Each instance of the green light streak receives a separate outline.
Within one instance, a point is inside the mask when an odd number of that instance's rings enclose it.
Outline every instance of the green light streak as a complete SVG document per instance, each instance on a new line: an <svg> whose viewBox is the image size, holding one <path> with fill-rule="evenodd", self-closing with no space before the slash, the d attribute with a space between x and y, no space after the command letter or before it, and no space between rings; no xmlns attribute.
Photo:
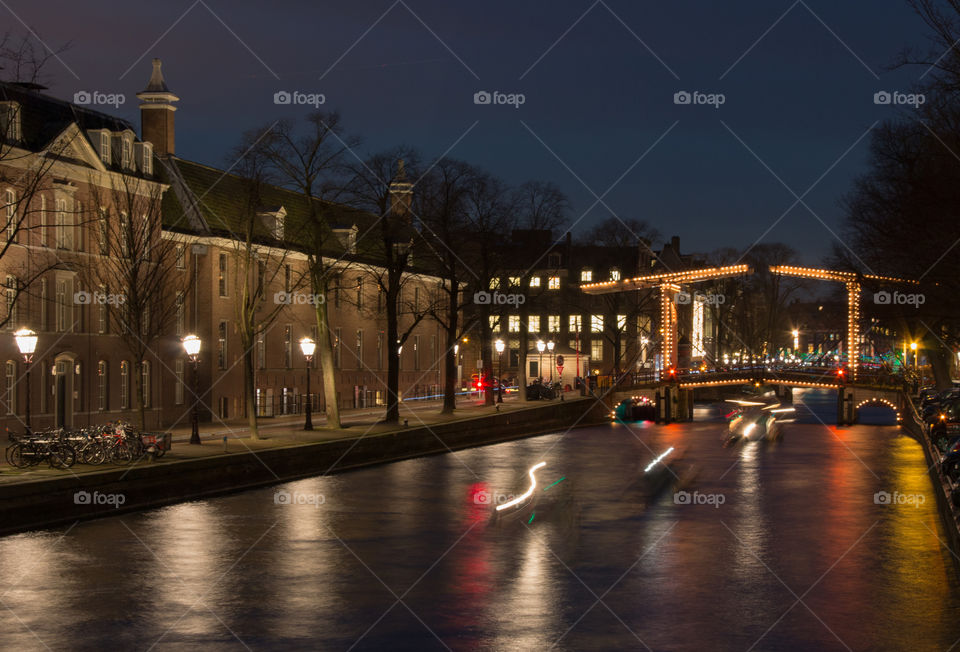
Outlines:
<svg viewBox="0 0 960 652"><path fill-rule="evenodd" d="M533 522L533 521L535 517L535 511L531 516L528 522L528 525Z"/></svg>
<svg viewBox="0 0 960 652"><path fill-rule="evenodd" d="M544 488L544 492L545 491L561 482L565 479L565 475L550 485Z"/></svg>

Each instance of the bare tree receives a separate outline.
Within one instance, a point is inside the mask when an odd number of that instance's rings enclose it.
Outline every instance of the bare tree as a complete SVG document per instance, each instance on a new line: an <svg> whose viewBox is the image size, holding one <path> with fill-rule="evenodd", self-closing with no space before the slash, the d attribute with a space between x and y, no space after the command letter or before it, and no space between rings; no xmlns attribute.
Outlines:
<svg viewBox="0 0 960 652"><path fill-rule="evenodd" d="M476 275L466 258L468 252L457 244L470 239L465 207L465 197L469 184L473 182L476 172L465 163L446 158L433 167L424 179L419 182L414 204L424 223L425 239L430 251L430 266L436 275L443 279L438 292L441 296L432 315L446 333L446 346L444 357L444 398L442 412L448 415L456 409L456 348L462 336L477 323L474 318L464 319L462 313L472 300L472 295L464 291L465 287Z"/></svg>
<svg viewBox="0 0 960 652"><path fill-rule="evenodd" d="M140 429L146 427L146 398L143 383L143 366L149 356L154 343L167 332L177 313L177 302L189 286L175 269L178 246L182 244L176 237L162 237L162 185L130 175L117 175L108 190L92 184L91 221L97 225L98 254L94 263L83 267L83 276L90 291L79 293L79 297L106 322L107 330L118 334L133 361L137 419Z"/></svg>
<svg viewBox="0 0 960 652"><path fill-rule="evenodd" d="M397 148L391 151L374 155L362 162L351 166L352 172L348 185L353 203L377 216L376 222L357 235L357 251L368 260L362 267L383 295L386 318L387 379L387 407L384 423L395 423L399 421L399 385L400 355L402 347L417 325L433 310L427 302L420 304L411 298L403 289L421 281L411 274L414 250L422 241L412 222L415 217L411 209L413 188L407 177L405 161L416 161L416 154L405 148Z"/></svg>
<svg viewBox="0 0 960 652"><path fill-rule="evenodd" d="M320 299L314 302L317 331L317 353L321 366L327 427L339 428L341 424L339 405L337 401L337 376L335 368L327 298L335 277L343 274L348 261L342 255L335 259L331 256L338 248L341 253L349 253L349 243L339 242L333 231L333 225L344 213L343 207L333 203L344 191L341 174L345 172L345 157L358 141L341 135L341 120L337 113L316 112L309 115L300 125L287 121L280 121L272 128L264 131L267 135L255 142L280 184L295 190L303 196L304 214L299 216L292 235L302 245L307 257L307 283L312 294Z"/></svg>

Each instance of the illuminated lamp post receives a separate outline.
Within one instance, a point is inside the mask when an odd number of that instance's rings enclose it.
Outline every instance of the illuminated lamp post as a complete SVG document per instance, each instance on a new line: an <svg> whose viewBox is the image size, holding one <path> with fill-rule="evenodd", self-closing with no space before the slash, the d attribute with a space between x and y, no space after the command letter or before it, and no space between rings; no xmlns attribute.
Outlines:
<svg viewBox="0 0 960 652"><path fill-rule="evenodd" d="M918 354L917 352L918 346L917 342L910 342L910 348L913 353L914 357L915 367L915 371L919 370L918 369Z"/></svg>
<svg viewBox="0 0 960 652"><path fill-rule="evenodd" d="M539 353L538 366L538 374L541 380L543 375L542 372L542 354L545 349L545 344L542 340L538 340L536 344L537 349Z"/></svg>
<svg viewBox="0 0 960 652"><path fill-rule="evenodd" d="M305 409L305 421L304 430L309 431L313 430L312 417L312 403L310 389L310 365L314 355L316 344L310 337L303 337L299 343L300 347L305 359L306 367L306 391L307 399Z"/></svg>
<svg viewBox="0 0 960 652"><path fill-rule="evenodd" d="M498 394L497 403L503 403L502 391L503 387L502 368L502 355L505 349L505 344L502 339L497 339L495 343L495 347L499 357L498 384Z"/></svg>
<svg viewBox="0 0 960 652"><path fill-rule="evenodd" d="M549 352L550 362L550 377L551 385L553 382L552 374L553 370L553 360L554 362L553 352L556 344L552 341L546 343L546 345Z"/></svg>
<svg viewBox="0 0 960 652"><path fill-rule="evenodd" d="M30 368L35 351L38 338L35 332L26 328L22 328L14 333L14 337L19 350L23 357L26 368L26 398L25 415L26 435L31 434L31 416L30 407L31 400L30 389L31 385L30 378Z"/></svg>
<svg viewBox="0 0 960 652"><path fill-rule="evenodd" d="M201 441L199 436L198 411L199 392L198 387L198 358L201 347L201 341L198 336L191 334L183 337L182 344L184 349L192 365L192 371L193 401L191 419L191 437L189 441L190 445L200 445Z"/></svg>

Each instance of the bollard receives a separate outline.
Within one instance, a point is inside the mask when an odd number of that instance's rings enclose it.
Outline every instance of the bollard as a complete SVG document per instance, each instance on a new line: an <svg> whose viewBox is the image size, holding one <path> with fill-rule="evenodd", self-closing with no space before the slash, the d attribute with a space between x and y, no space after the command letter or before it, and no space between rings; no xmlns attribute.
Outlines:
<svg viewBox="0 0 960 652"><path fill-rule="evenodd" d="M224 435L223 440L224 452L228 452L228 437Z"/></svg>
<svg viewBox="0 0 960 652"><path fill-rule="evenodd" d="M405 428L409 427L409 424L407 419L404 419L404 423L403 424Z"/></svg>

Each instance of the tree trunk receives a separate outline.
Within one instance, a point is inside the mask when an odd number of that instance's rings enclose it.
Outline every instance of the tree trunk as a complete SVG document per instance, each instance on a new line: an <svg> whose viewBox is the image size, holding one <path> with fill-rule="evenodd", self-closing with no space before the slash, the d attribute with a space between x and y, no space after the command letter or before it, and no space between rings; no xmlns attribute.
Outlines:
<svg viewBox="0 0 960 652"><path fill-rule="evenodd" d="M248 423L250 431L250 436L252 440L259 440L255 395L254 362L253 347L248 343L244 341L244 351L242 355L243 365L245 404L246 403Z"/></svg>
<svg viewBox="0 0 960 652"><path fill-rule="evenodd" d="M143 356L139 355L135 364L135 385L137 412L138 427L141 432L145 429L145 409L143 391L143 381L142 368L143 364L142 360Z"/></svg>
<svg viewBox="0 0 960 652"><path fill-rule="evenodd" d="M448 317L446 326L447 340L447 349L444 356L444 367L445 371L444 386L444 399L441 414L452 414L456 408L456 368L457 362L454 350L458 343L458 291L448 292L449 302Z"/></svg>
<svg viewBox="0 0 960 652"><path fill-rule="evenodd" d="M393 424L399 423L399 362L398 345L399 319L397 302L398 298L398 285L391 279L388 290L385 294L387 318L387 341L386 345L388 350L387 399L388 405L384 419L384 423Z"/></svg>
<svg viewBox="0 0 960 652"><path fill-rule="evenodd" d="M325 403L325 413L328 428L340 428L341 424L339 408L337 397L337 383L328 318L328 312L325 291L323 294L324 300L317 302L315 310L316 316L318 340L316 344L320 362ZM315 284L314 288L321 287Z"/></svg>

